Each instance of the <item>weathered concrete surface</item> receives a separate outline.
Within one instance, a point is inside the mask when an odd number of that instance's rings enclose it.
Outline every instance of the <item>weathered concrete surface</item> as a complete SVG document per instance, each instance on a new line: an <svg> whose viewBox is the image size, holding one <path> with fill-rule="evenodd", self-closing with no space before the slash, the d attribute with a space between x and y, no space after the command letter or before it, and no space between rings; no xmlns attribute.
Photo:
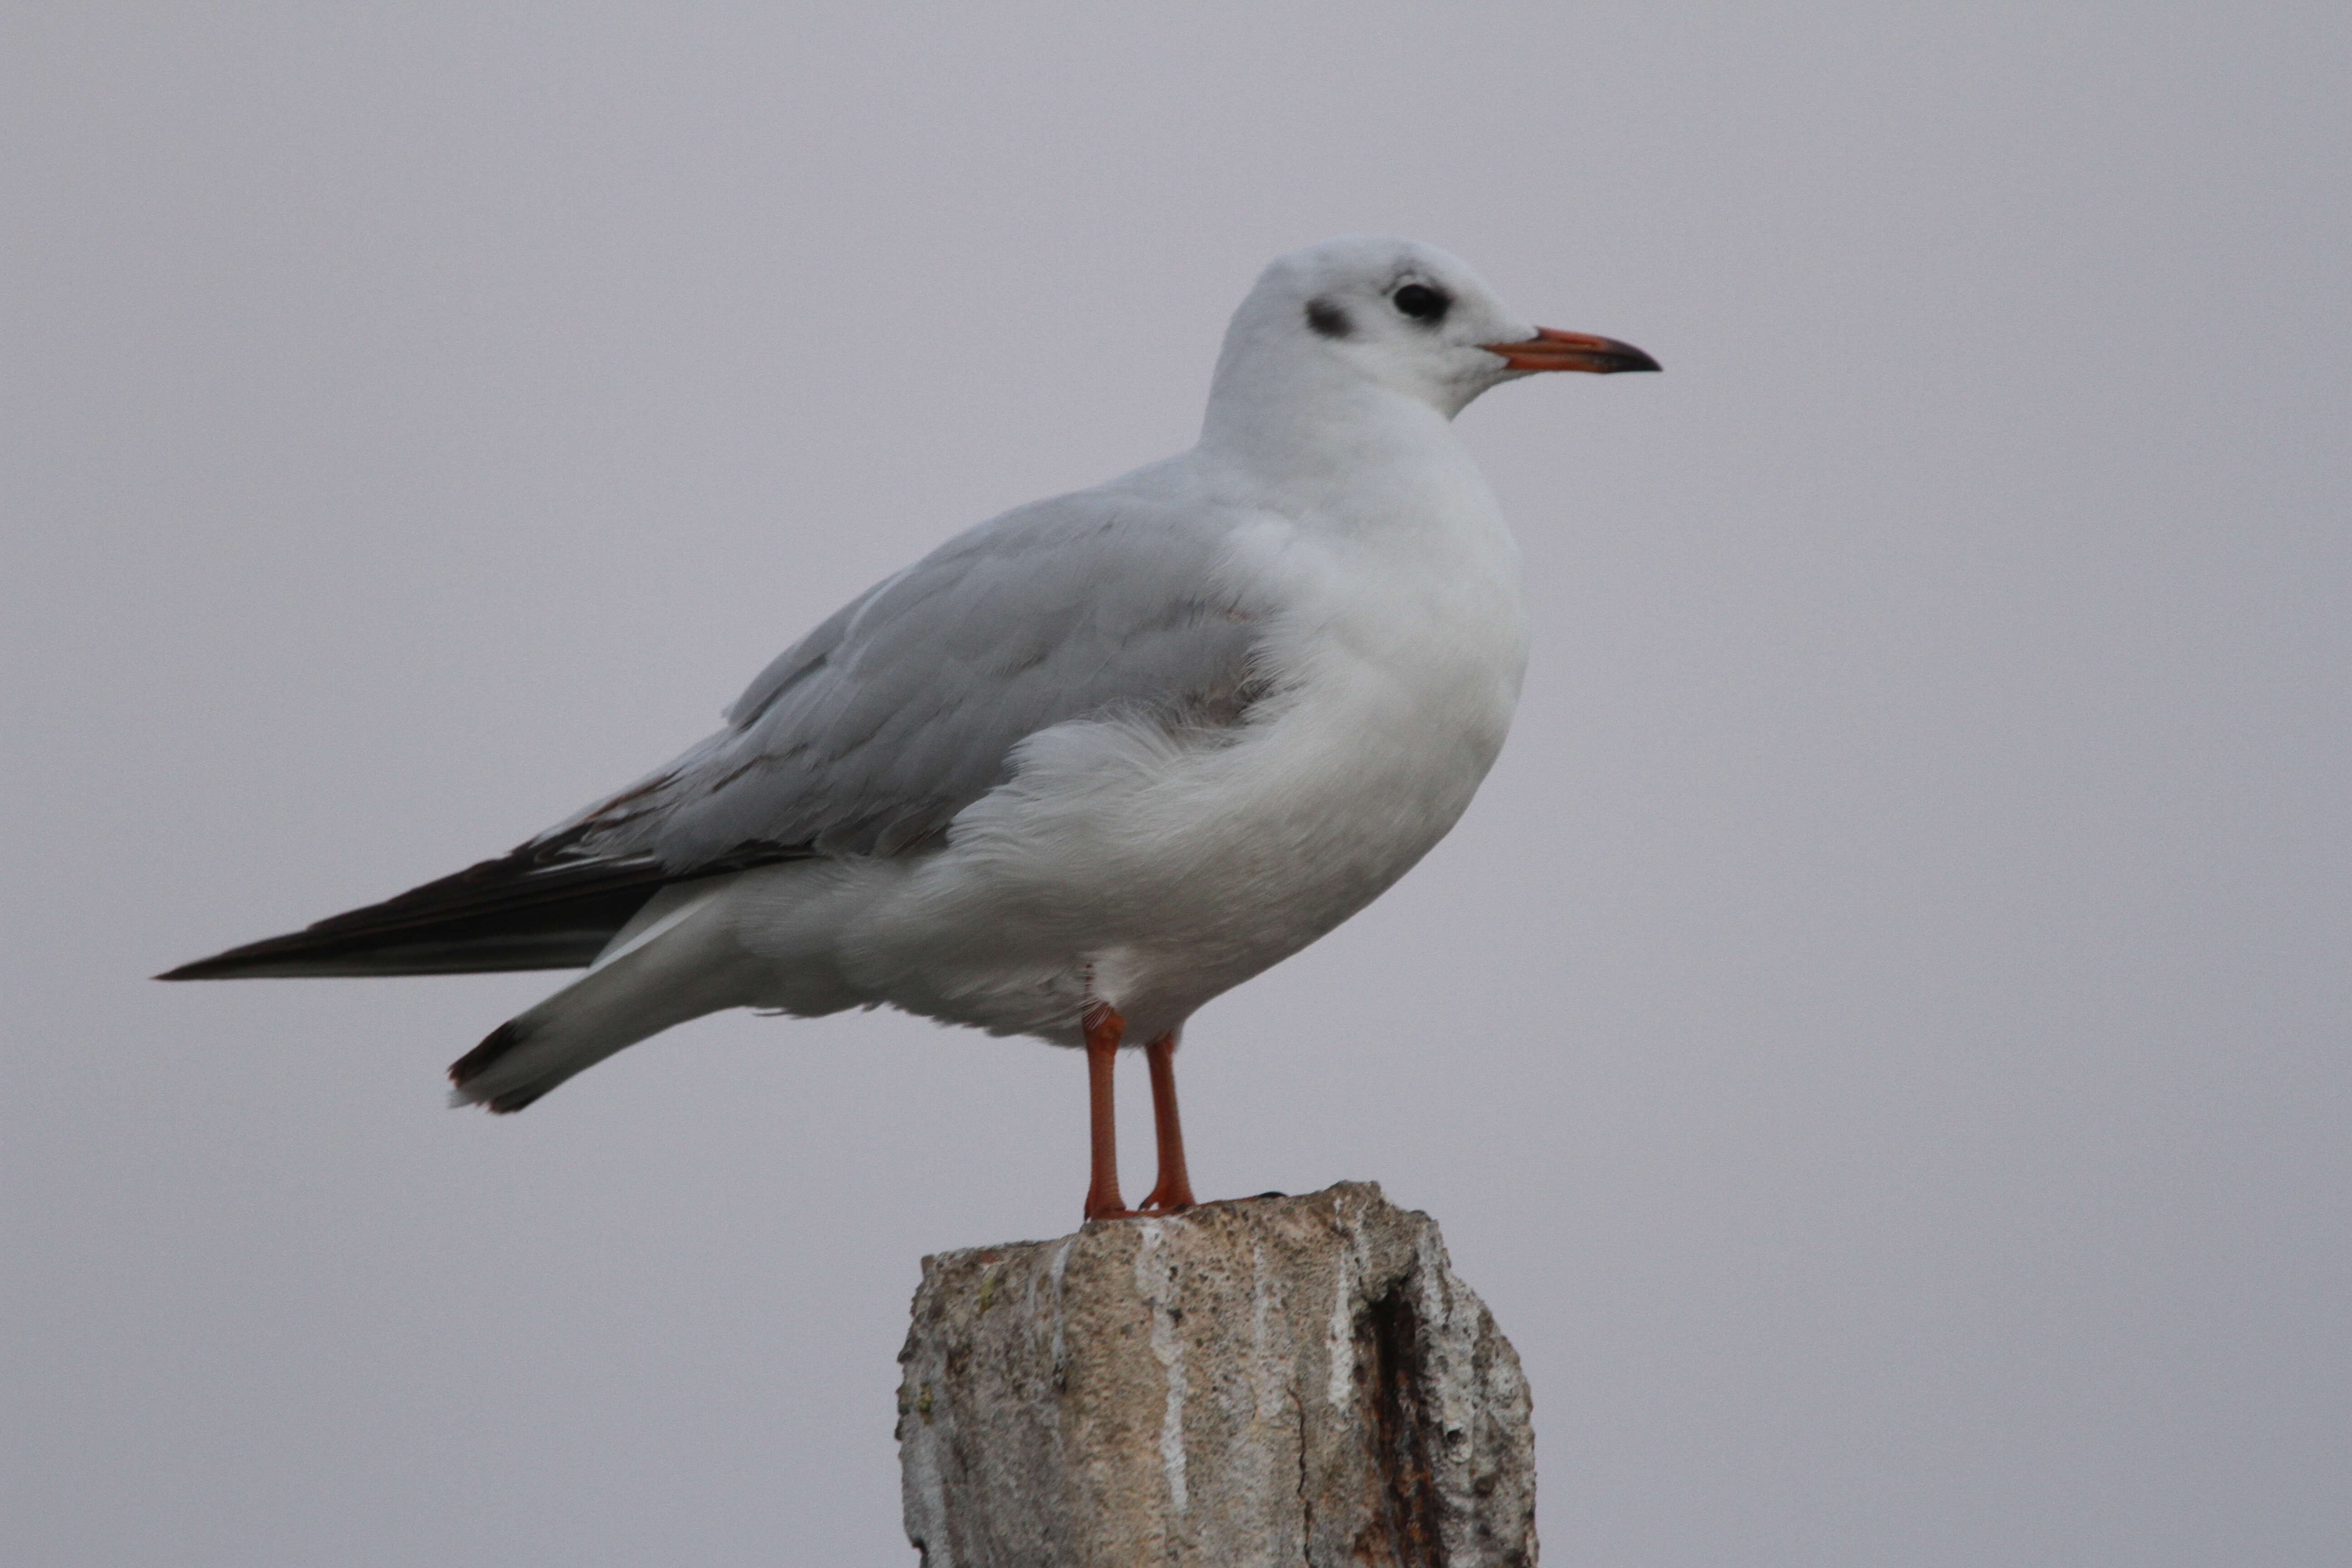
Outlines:
<svg viewBox="0 0 2352 1568"><path fill-rule="evenodd" d="M1137 1568L1140 1565L1511 1568L1535 1563L1533 1446L1528 1394L1516 1355L1477 1296L1451 1273L1437 1226L1427 1215L1395 1208L1372 1184L1343 1184L1310 1196L1209 1205L1176 1218L1091 1224L1066 1238L948 1253L923 1260L898 1404L906 1525L928 1568Z"/></svg>

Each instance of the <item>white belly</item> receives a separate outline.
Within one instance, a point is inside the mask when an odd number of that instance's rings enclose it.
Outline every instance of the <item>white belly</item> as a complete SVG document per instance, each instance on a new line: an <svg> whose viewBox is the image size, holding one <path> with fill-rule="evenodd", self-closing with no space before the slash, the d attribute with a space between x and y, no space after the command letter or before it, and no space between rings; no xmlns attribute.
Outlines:
<svg viewBox="0 0 2352 1568"><path fill-rule="evenodd" d="M779 960L777 1005L799 1013L880 1002L947 1021L1076 1044L1078 1014L1096 998L1118 1007L1138 1040L1178 1025L1202 1004L1314 942L1394 883L1456 822L1503 743L1524 667L1527 633L1507 535L1485 536L1400 552L1370 570L1360 557L1334 572L1332 549L1287 534L1258 542L1284 557L1250 564L1285 594L1269 647L1281 688L1232 731L1172 735L1146 722L1092 721L1058 726L1024 742L1015 779L961 814L943 849L915 860L778 869L747 877L746 943Z"/></svg>

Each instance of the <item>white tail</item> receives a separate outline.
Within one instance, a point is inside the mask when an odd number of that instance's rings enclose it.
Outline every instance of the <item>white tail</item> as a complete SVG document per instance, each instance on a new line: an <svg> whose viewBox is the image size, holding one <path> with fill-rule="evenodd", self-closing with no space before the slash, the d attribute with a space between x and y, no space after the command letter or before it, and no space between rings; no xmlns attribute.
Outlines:
<svg viewBox="0 0 2352 1568"><path fill-rule="evenodd" d="M716 904L730 878L722 877L666 889L616 934L585 975L500 1026L450 1068L453 1105L479 1104L499 1113L518 1111L572 1076L638 1041L694 1017L752 1001L752 959L734 941Z"/></svg>

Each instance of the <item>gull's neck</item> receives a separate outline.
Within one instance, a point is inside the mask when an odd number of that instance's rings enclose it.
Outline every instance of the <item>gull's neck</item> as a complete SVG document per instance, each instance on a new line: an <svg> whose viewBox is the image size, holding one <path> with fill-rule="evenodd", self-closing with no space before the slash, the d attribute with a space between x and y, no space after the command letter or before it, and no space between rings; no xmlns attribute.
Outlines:
<svg viewBox="0 0 2352 1568"><path fill-rule="evenodd" d="M1279 492L1322 493L1371 488L1409 492L1423 488L1416 476L1435 480L1469 462L1446 415L1421 396L1310 356L1242 353L1225 355L1213 380L1197 454Z"/></svg>

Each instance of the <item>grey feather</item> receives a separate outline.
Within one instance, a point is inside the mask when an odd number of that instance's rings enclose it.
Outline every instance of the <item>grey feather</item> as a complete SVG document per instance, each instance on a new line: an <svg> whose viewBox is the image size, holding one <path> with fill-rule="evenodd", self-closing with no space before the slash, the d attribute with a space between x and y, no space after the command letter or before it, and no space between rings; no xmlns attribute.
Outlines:
<svg viewBox="0 0 2352 1568"><path fill-rule="evenodd" d="M1150 495L1147 471L1106 488L1027 506L969 531L844 607L773 662L728 710L728 725L653 774L510 852L386 900L175 969L163 978L446 973L584 965L664 884L818 854L897 855L935 841L959 811L1009 777L1013 751L1027 736L1070 720L1117 713L1180 727L1233 726L1266 688L1254 657L1262 628L1217 579L1222 525Z"/></svg>
<svg viewBox="0 0 2352 1568"><path fill-rule="evenodd" d="M1253 659L1262 628L1216 577L1223 529L1137 489L1116 486L1034 503L971 530L844 607L772 662L727 711L728 726L635 785L533 841L565 860L650 857L673 876L755 850L830 854L894 854L935 838L959 811L1008 778L1011 752L1024 738L1068 721L1115 712L1148 714L1171 725L1234 723L1262 688Z"/></svg>

